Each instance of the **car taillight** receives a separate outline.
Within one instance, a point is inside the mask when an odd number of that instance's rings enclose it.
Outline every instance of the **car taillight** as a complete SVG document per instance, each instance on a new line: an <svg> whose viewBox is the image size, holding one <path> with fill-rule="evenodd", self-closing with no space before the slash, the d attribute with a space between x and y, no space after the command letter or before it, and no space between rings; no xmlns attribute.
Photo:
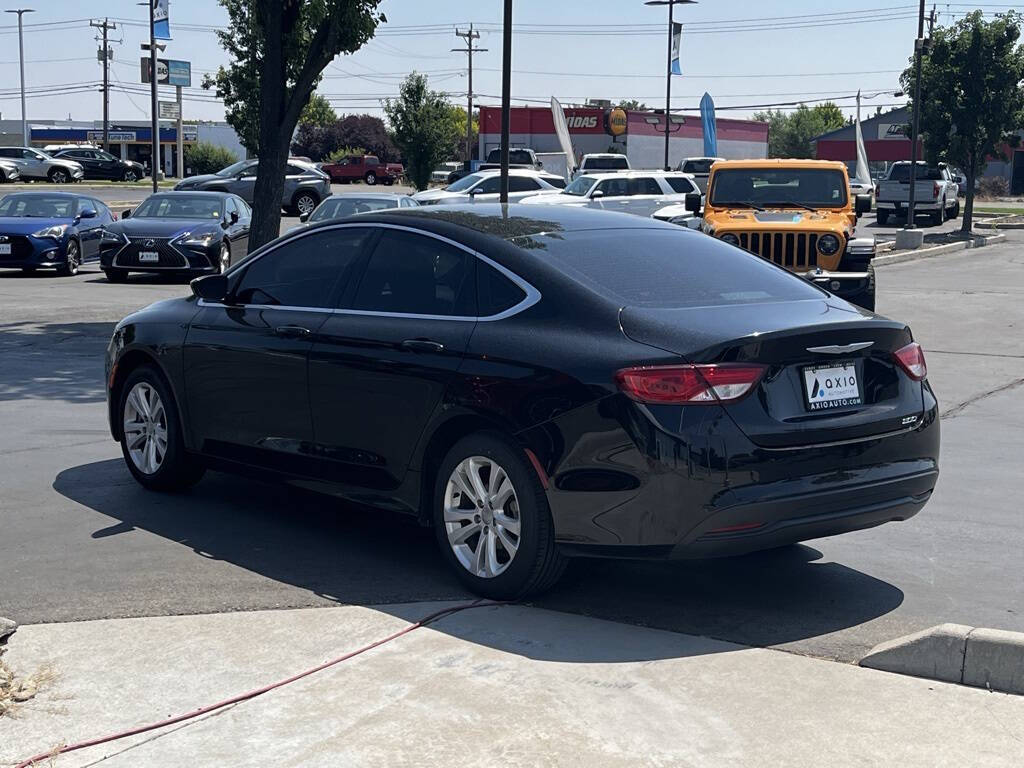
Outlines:
<svg viewBox="0 0 1024 768"><path fill-rule="evenodd" d="M934 183L933 184L933 198L937 198L939 195L940 188L938 183L936 182Z"/></svg>
<svg viewBox="0 0 1024 768"><path fill-rule="evenodd" d="M637 402L652 404L707 404L736 401L750 392L766 371L765 366L741 364L708 364L700 365L645 366L624 369L617 372L615 378L621 391Z"/></svg>
<svg viewBox="0 0 1024 768"><path fill-rule="evenodd" d="M896 358L900 365L911 378L917 381L923 380L927 375L927 368L923 350L918 343L913 342L894 352Z"/></svg>

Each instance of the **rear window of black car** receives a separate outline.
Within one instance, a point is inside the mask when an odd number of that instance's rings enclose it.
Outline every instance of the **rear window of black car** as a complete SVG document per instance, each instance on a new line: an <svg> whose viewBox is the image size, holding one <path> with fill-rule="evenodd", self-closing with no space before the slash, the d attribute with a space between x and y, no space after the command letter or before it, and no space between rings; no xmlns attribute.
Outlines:
<svg viewBox="0 0 1024 768"><path fill-rule="evenodd" d="M511 241L537 255L543 255L569 276L626 306L665 308L794 301L821 298L827 295L807 282L760 258L712 237L683 229L622 229L567 232L536 235Z"/></svg>

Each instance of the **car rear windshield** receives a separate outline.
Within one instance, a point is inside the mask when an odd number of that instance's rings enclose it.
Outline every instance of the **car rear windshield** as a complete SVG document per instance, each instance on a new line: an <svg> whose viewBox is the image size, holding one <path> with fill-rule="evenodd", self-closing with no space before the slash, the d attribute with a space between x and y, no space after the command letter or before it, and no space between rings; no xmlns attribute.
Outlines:
<svg viewBox="0 0 1024 768"><path fill-rule="evenodd" d="M829 169L780 167L776 168L734 168L718 171L714 174L710 196L712 205L721 206L738 203L762 206L778 206L843 207L847 202L847 184L842 171Z"/></svg>
<svg viewBox="0 0 1024 768"><path fill-rule="evenodd" d="M689 160L684 162L681 169L684 172L698 174L706 174L710 173L710 168L714 161L710 159L701 159L699 160Z"/></svg>
<svg viewBox="0 0 1024 768"><path fill-rule="evenodd" d="M915 174L916 180L943 180L942 170L936 167L927 167L923 165L918 165ZM904 164L894 165L887 180L901 182L909 182L910 176L910 163Z"/></svg>
<svg viewBox="0 0 1024 768"><path fill-rule="evenodd" d="M629 168L628 161L625 156L618 156L616 157L610 157L586 158L584 164L584 168L589 171L600 170L623 170Z"/></svg>
<svg viewBox="0 0 1024 768"><path fill-rule="evenodd" d="M680 229L638 229L571 231L514 238L512 242L532 252L544 251L545 260L555 264L569 276L625 306L671 308L795 301L820 298L826 295L806 281L752 254L703 234Z"/></svg>

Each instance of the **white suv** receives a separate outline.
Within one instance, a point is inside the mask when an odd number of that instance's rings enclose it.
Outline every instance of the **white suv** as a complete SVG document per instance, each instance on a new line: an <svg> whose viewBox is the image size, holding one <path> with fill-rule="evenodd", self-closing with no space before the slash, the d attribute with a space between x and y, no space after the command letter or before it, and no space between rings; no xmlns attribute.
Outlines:
<svg viewBox="0 0 1024 768"><path fill-rule="evenodd" d="M559 194L528 197L520 202L530 204L553 204L572 205L617 211L643 216L650 216L657 210L674 203L684 203L687 194L700 192L691 175L678 172L652 171L630 171L626 172L597 173L581 175L572 182Z"/></svg>
<svg viewBox="0 0 1024 768"><path fill-rule="evenodd" d="M421 205L448 204L474 202L497 202L500 191L500 169L488 169L469 174L443 189L428 189L415 193L412 197ZM535 195L556 194L565 186L565 179L556 175L529 169L513 169L509 169L509 202L518 202L522 198Z"/></svg>
<svg viewBox="0 0 1024 768"><path fill-rule="evenodd" d="M624 154L608 153L593 153L583 155L579 166L572 174L573 178L588 174L612 171L627 171L631 169L628 158Z"/></svg>

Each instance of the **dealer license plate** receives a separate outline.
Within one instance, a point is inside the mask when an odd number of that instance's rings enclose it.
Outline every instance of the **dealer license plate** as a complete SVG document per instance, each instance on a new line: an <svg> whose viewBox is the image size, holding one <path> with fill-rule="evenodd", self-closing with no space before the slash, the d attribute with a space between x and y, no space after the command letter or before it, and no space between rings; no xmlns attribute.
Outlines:
<svg viewBox="0 0 1024 768"><path fill-rule="evenodd" d="M159 256L158 252L152 251L140 251L138 256L139 262L159 262Z"/></svg>
<svg viewBox="0 0 1024 768"><path fill-rule="evenodd" d="M803 369L808 410L814 411L861 405L862 399L855 364L849 363L838 365L811 366Z"/></svg>
<svg viewBox="0 0 1024 768"><path fill-rule="evenodd" d="M10 255L12 251L12 247L10 243L0 244L0 255Z"/></svg>

